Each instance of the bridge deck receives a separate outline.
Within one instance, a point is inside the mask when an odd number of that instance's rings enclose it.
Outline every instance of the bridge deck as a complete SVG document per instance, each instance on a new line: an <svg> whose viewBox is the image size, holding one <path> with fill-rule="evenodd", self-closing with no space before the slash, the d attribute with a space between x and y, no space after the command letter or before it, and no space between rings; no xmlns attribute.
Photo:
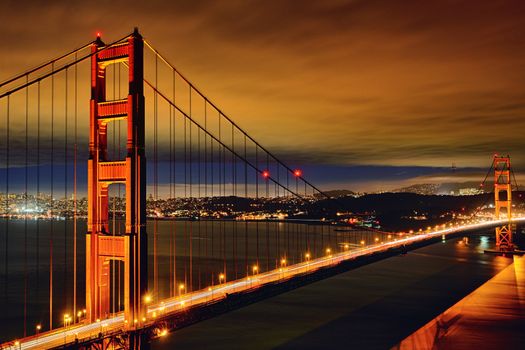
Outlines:
<svg viewBox="0 0 525 350"><path fill-rule="evenodd" d="M143 326L147 327L155 324L157 317L175 315L191 306L201 305L223 299L228 294L244 291L266 284L287 280L297 275L316 271L321 268L335 265L343 261L352 259L428 240L444 235L449 235L484 228L494 227L501 224L503 220L471 224L458 227L454 227L392 240L384 243L336 253L301 263L277 269L245 278L225 283L209 288L185 294L179 297L169 298L150 306L147 313L148 317ZM14 349L37 349L58 347L75 341L75 339L83 340L91 338L96 338L99 333L107 334L128 328L121 313L114 317L90 324L79 324L64 328L58 328L52 331L42 333L38 336L34 336L22 339L15 342L3 344L1 348ZM525 218L516 218L515 222L525 222Z"/></svg>

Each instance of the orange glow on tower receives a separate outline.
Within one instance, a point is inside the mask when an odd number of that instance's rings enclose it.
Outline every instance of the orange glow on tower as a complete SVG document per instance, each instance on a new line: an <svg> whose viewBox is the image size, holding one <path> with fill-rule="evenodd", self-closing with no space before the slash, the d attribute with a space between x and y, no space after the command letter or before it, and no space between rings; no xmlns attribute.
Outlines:
<svg viewBox="0 0 525 350"><path fill-rule="evenodd" d="M88 212L86 246L86 319L90 321L107 318L110 314L110 305L112 276L110 266L111 260L124 262L124 312L126 320L142 319L144 307L142 297L147 290L147 245L145 199L146 194L145 177L144 126L143 62L143 39L136 30L125 42L106 47L97 33L97 39L92 46L91 79L90 122L88 172ZM125 184L126 206L125 235L115 235L110 232L108 205L108 187L114 184ZM113 101L106 98L106 67L126 61L129 67L129 90L127 98ZM127 157L122 160L109 160L107 152L107 124L122 119L127 120Z"/></svg>

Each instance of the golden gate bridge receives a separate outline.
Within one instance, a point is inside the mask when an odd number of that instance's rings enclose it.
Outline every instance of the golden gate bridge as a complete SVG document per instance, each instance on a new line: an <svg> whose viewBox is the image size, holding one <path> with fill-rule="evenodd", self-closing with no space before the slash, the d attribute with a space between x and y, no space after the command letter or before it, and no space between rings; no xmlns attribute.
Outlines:
<svg viewBox="0 0 525 350"><path fill-rule="evenodd" d="M136 30L131 34L108 44L100 38L1 83L0 100L4 121L2 178L4 187L2 205L4 258L3 263L3 299L13 299L11 285L18 285L23 296L23 331L18 339L3 343L2 348L30 349L34 348L145 349L152 338L166 336L170 331L269 294L293 288L359 262L373 260L456 235L496 227L497 252L507 254L522 253L514 248L513 231L515 223L524 219L512 216L511 158L496 156L493 161L496 217L490 221L474 220L459 225L451 223L413 233L397 233L351 227L336 233L322 221L337 210L339 203L307 180L299 169L287 165L255 140L202 93ZM215 200L213 211L202 209L202 199L236 198L245 212L277 211L287 223L275 220L223 220L235 211L229 201ZM10 253L14 247L23 261L10 265ZM309 212L316 220L301 220L301 211ZM314 209L313 202L323 197L324 207ZM30 302L45 296L45 307ZM80 193L86 193L88 203L81 203ZM175 221L175 212L188 218ZM15 270L18 280L9 277Z"/></svg>

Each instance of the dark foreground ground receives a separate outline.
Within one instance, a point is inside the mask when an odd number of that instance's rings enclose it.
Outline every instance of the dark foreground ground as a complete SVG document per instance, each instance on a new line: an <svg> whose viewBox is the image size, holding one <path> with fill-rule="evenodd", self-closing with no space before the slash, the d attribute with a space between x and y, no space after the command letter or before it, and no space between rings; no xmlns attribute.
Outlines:
<svg viewBox="0 0 525 350"><path fill-rule="evenodd" d="M410 252L406 255L387 259L324 280L179 330L152 344L152 350L177 349L299 349L341 348L350 349L389 349L430 321L494 276L512 262L511 259L483 254L483 250L492 245L487 236L470 236L469 242L458 239L436 244Z"/></svg>

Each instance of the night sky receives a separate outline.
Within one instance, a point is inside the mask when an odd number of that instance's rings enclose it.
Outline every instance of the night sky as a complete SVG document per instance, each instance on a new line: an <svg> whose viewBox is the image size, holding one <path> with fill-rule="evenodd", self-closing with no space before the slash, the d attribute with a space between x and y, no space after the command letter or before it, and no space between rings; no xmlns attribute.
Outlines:
<svg viewBox="0 0 525 350"><path fill-rule="evenodd" d="M394 188L412 183L481 180L490 164L493 153L510 154L520 180L525 164L523 132L525 128L525 1L472 1L429 0L399 1L384 0L342 1L217 1L205 0L183 1L3 1L0 5L0 81L93 39L98 31L109 41L123 36L135 27L203 91L259 142L292 165L305 169L305 176L322 187L372 191ZM461 176L449 170L454 162Z"/></svg>

